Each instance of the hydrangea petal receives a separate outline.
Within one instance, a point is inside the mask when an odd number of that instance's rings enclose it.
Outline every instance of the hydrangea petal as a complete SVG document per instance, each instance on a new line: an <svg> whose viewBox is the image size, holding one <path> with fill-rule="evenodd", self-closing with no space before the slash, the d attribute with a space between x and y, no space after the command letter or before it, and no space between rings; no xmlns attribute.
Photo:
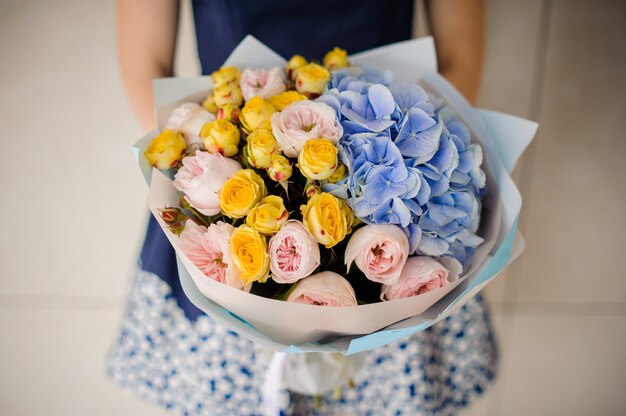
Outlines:
<svg viewBox="0 0 626 416"><path fill-rule="evenodd" d="M429 101L428 95L424 89L414 83L394 82L388 86L399 108L404 115L412 108L419 108L423 110L427 113L432 116L434 115L434 107Z"/></svg>
<svg viewBox="0 0 626 416"><path fill-rule="evenodd" d="M380 84L375 84L369 87L367 98L377 118L389 117L395 108L395 103L392 95L388 88Z"/></svg>
<svg viewBox="0 0 626 416"><path fill-rule="evenodd" d="M433 204L429 206L429 217L436 223L440 226L443 226L457 219L465 217L467 214L466 212L460 209L454 207L443 205L437 205Z"/></svg>
<svg viewBox="0 0 626 416"><path fill-rule="evenodd" d="M409 241L409 255L414 254L417 249L422 236L422 231L420 227L416 224L410 224L403 229Z"/></svg>
<svg viewBox="0 0 626 416"><path fill-rule="evenodd" d="M431 256L439 256L444 255L448 251L450 244L444 240L440 238L434 237L426 233L422 233L421 239L418 244L418 249L420 253Z"/></svg>
<svg viewBox="0 0 626 416"><path fill-rule="evenodd" d="M423 214L423 210L421 206L414 200L410 199L402 199L403 203L407 206L414 216L419 216Z"/></svg>
<svg viewBox="0 0 626 416"><path fill-rule="evenodd" d="M441 138L438 150L432 158L428 161L427 165L437 172L440 173L451 173L458 165L458 151L449 137L441 135Z"/></svg>
<svg viewBox="0 0 626 416"><path fill-rule="evenodd" d="M393 198L387 203L381 206L372 213L371 221L375 223L383 223L398 224L405 228L410 223L411 217L410 211L402 201L398 198Z"/></svg>
<svg viewBox="0 0 626 416"><path fill-rule="evenodd" d="M328 105L328 106L332 108L338 113L339 113L341 108L341 104L337 96L333 94L323 94L314 101L318 102L321 102Z"/></svg>
<svg viewBox="0 0 626 416"><path fill-rule="evenodd" d="M412 163L418 165L429 161L438 151L440 144L440 139L443 127L442 123L437 123L424 112L419 109L412 109L409 113L405 122L397 136L395 142L404 157L413 158Z"/></svg>
<svg viewBox="0 0 626 416"><path fill-rule="evenodd" d="M421 181L419 190L417 195L416 198L415 198L420 205L425 205L429 199L431 195L432 191L430 186L429 184L423 176L419 176L420 180Z"/></svg>
<svg viewBox="0 0 626 416"><path fill-rule="evenodd" d="M457 240L465 246L470 247L476 247L482 243L484 239L470 232L466 229L462 229L456 236L456 240Z"/></svg>

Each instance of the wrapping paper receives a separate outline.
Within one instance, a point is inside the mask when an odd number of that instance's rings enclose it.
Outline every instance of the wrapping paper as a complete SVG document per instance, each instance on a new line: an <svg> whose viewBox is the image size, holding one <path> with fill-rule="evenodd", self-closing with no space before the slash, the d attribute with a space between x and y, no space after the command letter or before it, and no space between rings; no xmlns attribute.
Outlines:
<svg viewBox="0 0 626 416"><path fill-rule="evenodd" d="M483 146L485 158L483 167L487 176L488 193L483 202L483 219L480 235L486 240L476 252L469 270L457 281L445 287L416 297L372 304L337 308L288 303L261 297L240 291L206 278L178 248L177 237L169 231L158 215L158 210L166 206L178 206L178 195L169 178L148 164L142 152L158 132L152 132L138 142L134 148L141 169L150 188L149 206L177 252L180 277L183 289L191 301L210 316L247 338L278 352L333 352L348 355L370 350L418 332L448 316L474 296L523 251L523 240L517 230L517 221L521 207L521 197L509 174L536 132L537 124L527 120L491 111L473 109L454 88L437 73L434 45L431 38L421 38L375 49L349 57L351 63L392 71L395 80L417 82L449 103L472 131L473 138ZM161 128L173 109L185 102L201 102L211 88L211 77L161 79L154 82L154 92L157 119ZM249 35L232 53L224 65L260 67L283 66L287 61Z"/></svg>

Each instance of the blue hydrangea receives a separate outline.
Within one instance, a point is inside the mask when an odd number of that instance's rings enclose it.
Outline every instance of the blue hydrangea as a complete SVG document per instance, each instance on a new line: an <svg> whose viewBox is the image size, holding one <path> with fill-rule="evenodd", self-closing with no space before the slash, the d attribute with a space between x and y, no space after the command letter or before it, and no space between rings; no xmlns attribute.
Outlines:
<svg viewBox="0 0 626 416"><path fill-rule="evenodd" d="M392 115L392 119L396 121L395 131L399 131L402 125L404 124L406 117L412 109L419 109L426 113L429 116L434 116L434 105L430 102L429 97L425 90L416 84L399 82L393 82L388 87L393 96L396 103L396 111Z"/></svg>
<svg viewBox="0 0 626 416"><path fill-rule="evenodd" d="M418 203L406 202L418 196L421 183L418 172L414 169L407 168L401 153L388 134L371 132L354 134L350 136L344 136L340 142L342 160L349 172L347 184L348 202L358 217L369 223L391 223L406 226L411 222L412 216L421 214L421 207Z"/></svg>
<svg viewBox="0 0 626 416"><path fill-rule="evenodd" d="M356 85L361 84L375 84L390 85L392 82L392 73L389 71L379 71L370 67L365 66L363 67L346 67L331 73L331 79L327 86L328 91L334 89L340 91L351 90L356 91Z"/></svg>
<svg viewBox="0 0 626 416"><path fill-rule="evenodd" d="M434 107L430 100L428 95L424 89L417 84L398 82L393 82L388 87L392 94L400 112L403 115L407 114L411 109L418 108L422 110L431 116L434 116Z"/></svg>
<svg viewBox="0 0 626 416"><path fill-rule="evenodd" d="M337 184L324 184L324 190L346 200L360 219L366 223L383 224L396 224L402 227L409 240L410 253L438 256L444 255L456 258L465 266L469 264L475 249L483 240L476 235L480 220L480 199L485 191L485 175L481 168L483 156L481 146L471 142L471 132L449 106L430 96L419 85L392 82L388 74L369 69L348 68L333 72L327 91L318 99L335 109L344 129L344 134L338 145L340 158L347 168L349 175Z"/></svg>
<svg viewBox="0 0 626 416"><path fill-rule="evenodd" d="M477 247L483 240L475 234L478 229L480 218L480 202L472 191L448 191L442 195L432 198L428 203L424 214L420 217L418 224L422 231L422 235L417 248L421 253L432 256L440 256L448 253L452 243L457 242L466 247Z"/></svg>
<svg viewBox="0 0 626 416"><path fill-rule="evenodd" d="M449 249L445 254L445 256L452 257L460 262L464 270L470 267L472 258L475 252L475 247L467 246L463 245L459 240L456 240L450 244Z"/></svg>
<svg viewBox="0 0 626 416"><path fill-rule="evenodd" d="M438 113L439 120L445 125L448 135L454 143L457 150L459 161L457 167L452 173L450 179L450 186L455 189L459 189L472 188L477 194L485 187L486 181L486 177L481 168L483 157L481 145L470 143L471 133L465 124L459 120L453 109L448 106L444 106Z"/></svg>
<svg viewBox="0 0 626 416"><path fill-rule="evenodd" d="M411 166L416 166L427 162L432 159L439 148L440 137L443 129L443 123L437 121L423 110L416 107L410 109L404 118L402 125L395 139L395 143L398 147L405 158L410 159Z"/></svg>

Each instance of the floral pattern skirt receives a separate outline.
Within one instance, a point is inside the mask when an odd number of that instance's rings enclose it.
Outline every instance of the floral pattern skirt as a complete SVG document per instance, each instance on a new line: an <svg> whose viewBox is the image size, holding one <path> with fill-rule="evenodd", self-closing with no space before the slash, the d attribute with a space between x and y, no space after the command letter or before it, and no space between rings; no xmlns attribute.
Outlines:
<svg viewBox="0 0 626 416"><path fill-rule="evenodd" d="M107 370L111 378L123 387L178 414L189 415L263 415L262 390L271 352L251 342L218 324L208 316L202 315L192 322L188 319L173 297L169 285L152 273L137 268L134 278L119 336L107 357ZM481 297L477 296L448 318L419 333L369 352L364 365L352 383L323 396L310 397L283 390L281 394L282 415L449 415L468 406L473 398L483 393L495 375L497 367L497 350L486 305Z"/></svg>

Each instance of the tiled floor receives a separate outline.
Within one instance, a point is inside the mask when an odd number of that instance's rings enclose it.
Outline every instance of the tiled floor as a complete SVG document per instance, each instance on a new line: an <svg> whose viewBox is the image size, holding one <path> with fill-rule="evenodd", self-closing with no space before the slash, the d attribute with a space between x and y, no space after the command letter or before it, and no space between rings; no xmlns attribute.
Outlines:
<svg viewBox="0 0 626 416"><path fill-rule="evenodd" d="M0 413L9 415L166 414L118 389L106 379L102 360L118 326L129 267L134 261L145 220L145 187L136 169L128 146L142 134L126 103L116 70L113 1L99 2L21 0L0 2L0 50L4 59L0 69L0 112L3 123L0 173L6 179L0 211L0 334ZM524 200L522 228L528 244L525 254L487 288L503 353L498 381L465 415L626 415L626 298L626 223L622 212L626 201L626 151L624 111L626 107L626 3L617 1L551 0L488 0L487 57L480 102L481 106L539 120L539 136L524 157L516 174ZM179 75L193 75L197 70L188 5L186 1L177 66Z"/></svg>

